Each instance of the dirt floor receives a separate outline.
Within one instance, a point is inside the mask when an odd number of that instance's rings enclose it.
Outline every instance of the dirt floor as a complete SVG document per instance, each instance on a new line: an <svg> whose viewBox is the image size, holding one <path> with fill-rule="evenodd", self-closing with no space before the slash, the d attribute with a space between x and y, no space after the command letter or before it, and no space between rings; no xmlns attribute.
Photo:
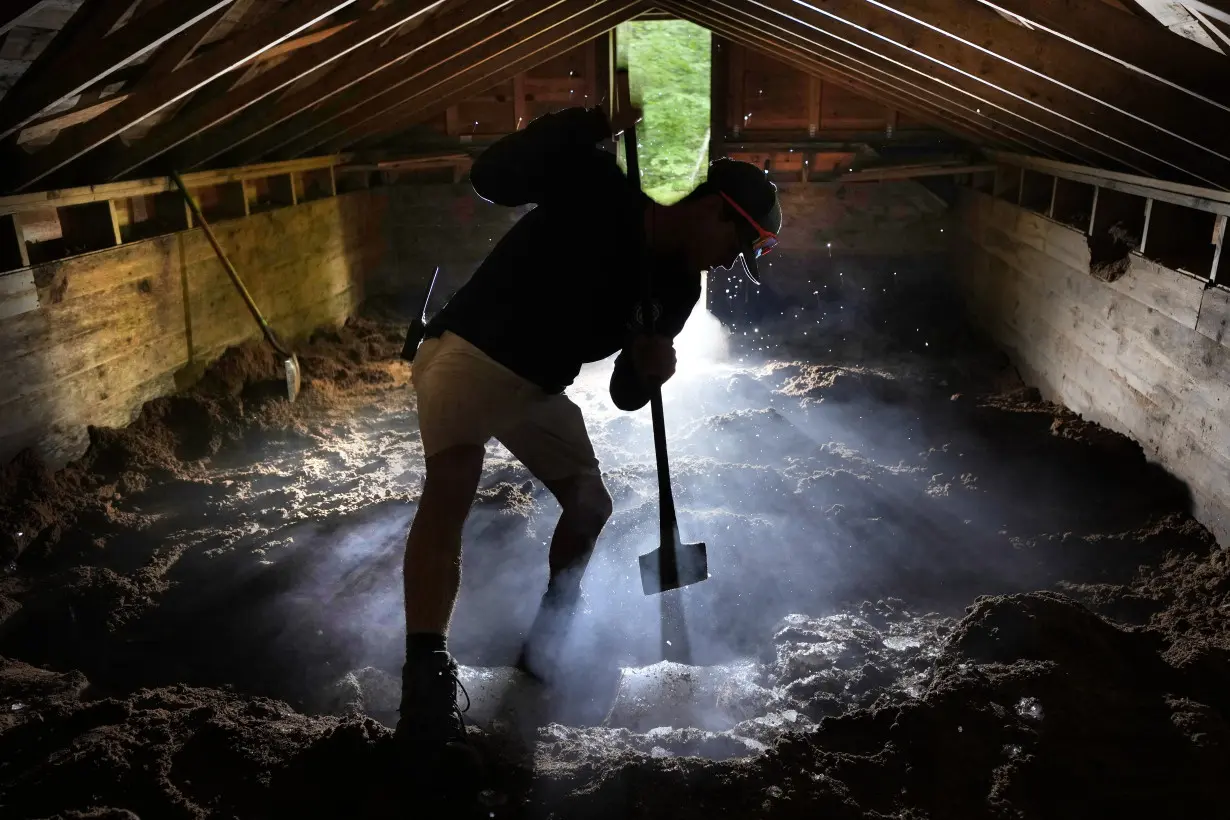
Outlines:
<svg viewBox="0 0 1230 820"><path fill-rule="evenodd" d="M493 764L493 795L475 816L552 818L873 817L920 818L1230 817L1224 785L1230 762L1230 576L1226 554L1189 515L1185 488L1146 461L1136 445L1041 400L930 290L888 280L881 302L835 293L738 331L721 357L712 322L691 327L665 404L683 538L709 543L713 578L676 596L686 616L694 664L659 663L659 601L640 594L635 557L654 546L657 506L648 412L622 415L608 403L603 367L585 373L571 393L584 410L617 507L586 581L585 606L560 665L564 681L549 697L509 670L546 579L545 552L558 507L504 449L493 445L467 532L464 587L450 641L472 698L473 735ZM402 649L400 551L423 473L407 365L397 360L404 323L370 314L304 348L305 392L293 406L280 397L278 364L260 347L229 352L191 393L152 402L126 430L95 430L88 454L56 473L23 456L0 473L0 816L126 818L436 816L403 792L390 741Z"/></svg>

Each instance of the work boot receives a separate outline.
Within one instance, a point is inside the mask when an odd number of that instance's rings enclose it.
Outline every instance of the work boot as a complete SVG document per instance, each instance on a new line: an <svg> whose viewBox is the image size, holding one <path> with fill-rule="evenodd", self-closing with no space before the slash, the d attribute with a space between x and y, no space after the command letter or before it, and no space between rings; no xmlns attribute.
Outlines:
<svg viewBox="0 0 1230 820"><path fill-rule="evenodd" d="M468 694L459 680L457 664L447 651L436 651L419 658L409 658L403 669L402 698L394 739L402 755L418 774L423 774L427 781L453 791L454 787L479 789L483 774L483 766L477 752L467 741L467 731L463 715L470 707ZM459 694L465 697L465 706L461 707L458 701Z"/></svg>
<svg viewBox="0 0 1230 820"><path fill-rule="evenodd" d="M552 582L541 600L539 609L515 665L521 671L540 683L550 682L560 652L575 616L581 607L580 584Z"/></svg>

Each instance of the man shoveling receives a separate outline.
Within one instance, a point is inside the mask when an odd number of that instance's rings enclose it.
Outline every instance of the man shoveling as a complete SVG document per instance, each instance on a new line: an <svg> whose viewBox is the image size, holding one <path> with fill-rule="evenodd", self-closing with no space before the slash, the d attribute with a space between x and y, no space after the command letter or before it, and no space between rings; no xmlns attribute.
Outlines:
<svg viewBox="0 0 1230 820"><path fill-rule="evenodd" d="M622 173L613 154L597 146L639 120L639 112L630 108L609 117L602 108L572 108L542 117L490 146L471 167L471 184L482 198L503 206L537 205L502 238L476 272L428 324L412 369L427 476L409 535L405 560L407 652L396 741L412 759L470 768L478 759L466 743L456 664L447 651L446 635L460 585L462 529L478 487L487 442L496 438L548 488L563 508L549 550L549 584L518 665L537 677L550 677L548 648L562 633L578 601L582 575L613 507L580 410L564 393L584 365L618 354L610 384L611 399L622 411L635 411L649 403L650 390L675 374L674 342L700 297L702 270L733 265L740 255L754 277L757 258L776 244L781 218L776 187L755 165L723 159L710 164L707 180L671 207L655 203ZM644 259L652 268L654 333L643 330Z"/></svg>

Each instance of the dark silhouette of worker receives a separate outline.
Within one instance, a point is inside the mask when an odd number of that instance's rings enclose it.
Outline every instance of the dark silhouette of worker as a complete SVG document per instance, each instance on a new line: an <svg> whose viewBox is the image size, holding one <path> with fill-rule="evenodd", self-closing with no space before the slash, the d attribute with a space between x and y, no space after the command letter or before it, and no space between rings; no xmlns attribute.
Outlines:
<svg viewBox="0 0 1230 820"><path fill-rule="evenodd" d="M723 159L709 165L707 179L685 198L669 207L653 202L621 170L613 153L598 146L641 118L636 108L611 117L601 108L572 108L544 116L488 147L471 168L472 186L482 198L503 206L535 205L494 248L476 272L429 323L412 368L426 469L424 487L408 537L404 572L408 646L396 738L400 748L418 759L470 767L477 759L466 743L456 663L446 649L446 635L461 581L461 531L477 490L487 442L498 439L550 490L563 509L549 549L550 582L518 665L540 678L549 678L550 645L561 635L578 600L583 572L613 507L580 410L564 392L584 365L617 354L609 392L618 408L631 412L648 404L650 386L668 381L677 368L673 343L700 297L703 270L732 266L740 256L754 278L759 257L774 247L782 220L776 186L753 164ZM653 333L645 324L646 264L652 272Z"/></svg>

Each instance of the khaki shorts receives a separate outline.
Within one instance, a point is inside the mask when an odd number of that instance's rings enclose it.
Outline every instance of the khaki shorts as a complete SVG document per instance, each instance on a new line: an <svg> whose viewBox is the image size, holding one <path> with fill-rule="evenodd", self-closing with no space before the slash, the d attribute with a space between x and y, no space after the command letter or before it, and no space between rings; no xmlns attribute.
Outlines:
<svg viewBox="0 0 1230 820"><path fill-rule="evenodd" d="M579 407L563 394L550 394L499 363L461 337L446 331L440 338L425 339L416 353L411 378L416 394L421 438L426 458L457 445L486 445L491 438L498 440L542 482L582 475L600 475L599 466Z"/></svg>

